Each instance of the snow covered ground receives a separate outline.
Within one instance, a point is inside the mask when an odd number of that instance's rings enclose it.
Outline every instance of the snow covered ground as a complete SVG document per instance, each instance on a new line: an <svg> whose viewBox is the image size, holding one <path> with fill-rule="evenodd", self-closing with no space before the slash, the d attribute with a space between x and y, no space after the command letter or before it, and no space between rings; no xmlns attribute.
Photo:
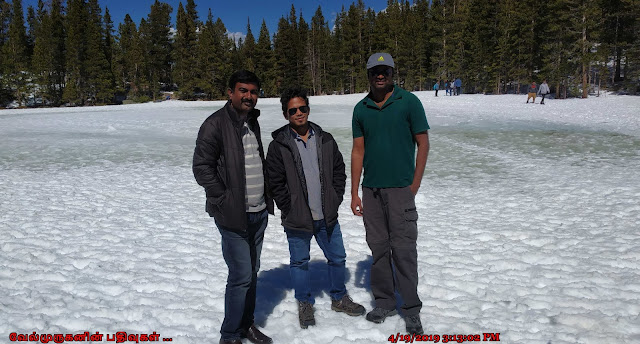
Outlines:
<svg viewBox="0 0 640 344"><path fill-rule="evenodd" d="M417 92L425 106L430 125L431 150L422 186L416 199L419 215L419 290L423 303L422 322L432 342L463 342L457 335L497 333L503 343L640 343L640 97L606 95L587 99L547 100L546 105L525 104L526 95L434 97L432 92ZM103 342L121 330L131 334L157 334L176 343L218 343L227 270L220 249L220 235L204 210L204 192L193 180L191 160L197 132L202 121L224 102L170 102L165 103L84 108L0 110L0 343L11 343L12 334L104 334ZM288 250L277 212L269 221L262 257L256 321L278 343L385 343L391 335L404 334L404 320L396 315L380 325L331 311L324 259L316 244L311 245L317 325L301 331L288 272ZM350 214L348 191L339 213L347 251L348 289L353 299L372 309L372 298L368 282L371 260L361 219ZM363 95L311 97L311 119L335 135L349 168L352 107ZM264 145L269 144L271 131L285 124L277 98L259 100Z"/></svg>

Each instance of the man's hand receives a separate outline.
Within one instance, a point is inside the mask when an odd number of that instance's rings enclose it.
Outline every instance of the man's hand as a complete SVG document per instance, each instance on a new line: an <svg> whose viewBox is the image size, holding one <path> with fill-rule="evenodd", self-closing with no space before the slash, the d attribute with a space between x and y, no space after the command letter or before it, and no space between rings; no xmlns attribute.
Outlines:
<svg viewBox="0 0 640 344"><path fill-rule="evenodd" d="M420 184L411 183L410 188L414 196L416 195L420 186Z"/></svg>
<svg viewBox="0 0 640 344"><path fill-rule="evenodd" d="M363 211L362 202L359 196L355 195L356 196L352 196L351 207L353 214L359 216L363 216Z"/></svg>

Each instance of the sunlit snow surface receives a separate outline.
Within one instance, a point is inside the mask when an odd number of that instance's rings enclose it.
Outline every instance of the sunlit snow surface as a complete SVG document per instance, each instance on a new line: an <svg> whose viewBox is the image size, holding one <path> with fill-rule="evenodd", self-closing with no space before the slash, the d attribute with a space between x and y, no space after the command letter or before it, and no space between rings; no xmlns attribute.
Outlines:
<svg viewBox="0 0 640 344"><path fill-rule="evenodd" d="M431 149L422 186L416 198L419 215L419 293L424 304L421 315L426 335L499 333L503 343L640 343L640 98L608 95L597 98L546 101L547 105L525 104L526 95L434 97L432 92L418 92L429 118ZM195 183L191 170L192 153L200 123L225 102L171 102L107 107L0 110L0 342L8 344L10 334L100 333L112 335L119 331L150 334L154 331L176 343L217 343L222 319L227 270L220 250L220 234L204 210L204 191ZM324 259L315 242L311 248L317 326L301 331L288 272L288 248L277 211L269 220L262 256L256 323L278 343L385 343L391 334L405 333L403 318L395 315L380 325L331 311ZM351 214L348 190L339 213L347 252L348 290L354 300L372 308L369 278L371 259L361 219ZM349 170L352 108L363 95L311 97L311 119L335 135ZM263 144L268 145L271 131L285 124L277 99L260 99Z"/></svg>

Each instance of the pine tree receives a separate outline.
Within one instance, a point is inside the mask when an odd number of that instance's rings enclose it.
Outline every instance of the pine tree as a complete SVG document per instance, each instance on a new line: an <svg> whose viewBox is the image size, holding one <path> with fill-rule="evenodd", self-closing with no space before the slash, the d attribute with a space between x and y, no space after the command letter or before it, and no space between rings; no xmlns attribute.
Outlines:
<svg viewBox="0 0 640 344"><path fill-rule="evenodd" d="M550 18L541 46L542 50L544 67L543 72L550 84L556 91L556 98L566 98L569 79L575 72L578 66L577 60L573 57L577 55L575 49L575 42L579 40L577 32L571 28L571 20L569 4L566 0L553 0L548 3L548 11L554 15Z"/></svg>
<svg viewBox="0 0 640 344"><path fill-rule="evenodd" d="M325 20L320 6L319 5L312 19L310 28L309 47L310 49L309 54L311 86L313 95L323 94L327 88L327 69L328 59L327 52L329 49L329 43L330 33L327 22Z"/></svg>
<svg viewBox="0 0 640 344"><path fill-rule="evenodd" d="M496 30L498 38L494 51L495 61L493 65L495 81L494 88L494 92L498 94L508 92L507 87L512 81L513 70L514 66L511 60L512 53L515 49L515 40L519 30L519 24L517 21L517 0L503 0L498 7Z"/></svg>
<svg viewBox="0 0 640 344"><path fill-rule="evenodd" d="M256 67L255 55L255 51L256 45L255 38L252 33L250 25L249 18L247 18L247 33L244 39L241 44L240 55L241 68L251 71L255 71Z"/></svg>
<svg viewBox="0 0 640 344"><path fill-rule="evenodd" d="M359 1L358 4L351 4L342 24L342 42L345 55L346 71L349 93L353 93L358 92L366 88L367 83L366 72L363 68L366 62L366 58L364 55L365 50L363 46L363 35L365 27L364 20L364 5L362 1Z"/></svg>
<svg viewBox="0 0 640 344"><path fill-rule="evenodd" d="M401 39L403 34L402 30L405 19L404 20L400 4L395 0L388 0L386 10L384 14L380 14L381 17L385 17L384 22L387 33L384 37L384 46L383 50L389 53L394 57L395 69L394 77L396 84L403 86L405 77L408 69L406 65L406 59L405 55L401 54L402 43Z"/></svg>
<svg viewBox="0 0 640 344"><path fill-rule="evenodd" d="M4 106L8 103L13 99L13 95L8 85L8 81L4 74L4 65L3 61L7 59L4 55L4 51L3 47L5 43L8 39L8 31L10 20L10 5L4 0L0 0L0 106Z"/></svg>
<svg viewBox="0 0 640 344"><path fill-rule="evenodd" d="M208 99L224 99L227 87L227 81L232 72L231 53L234 43L226 34L227 30L223 23L219 17L214 23L211 9L209 9L208 17L198 41L198 68L201 72L198 83L198 87L206 94Z"/></svg>
<svg viewBox="0 0 640 344"><path fill-rule="evenodd" d="M29 90L28 82L29 78L28 71L29 65L28 44L22 4L22 0L12 0L11 18L8 30L7 40L2 47L2 56L3 88L11 90L21 105L25 105Z"/></svg>
<svg viewBox="0 0 640 344"><path fill-rule="evenodd" d="M413 87L419 90L423 90L427 84L430 73L429 63L430 57L429 41L430 41L429 33L431 29L429 25L429 2L426 0L418 0L410 10L411 15L408 29L405 33L405 39L411 47L411 53L412 57L410 63L411 68L408 77ZM436 83L439 79L435 78Z"/></svg>
<svg viewBox="0 0 640 344"><path fill-rule="evenodd" d="M32 58L32 70L34 74L36 83L38 84L40 89L38 93L45 101L45 103L49 103L52 101L51 92L54 87L51 78L50 72L52 63L51 59L52 55L52 31L51 16L45 10L38 16L41 18L38 27L33 34L34 36L34 52Z"/></svg>
<svg viewBox="0 0 640 344"><path fill-rule="evenodd" d="M494 58L495 48L498 44L498 14L495 8L499 8L499 4L497 0L472 0L469 5L469 13L472 13L466 22L468 35L467 36L467 49L465 49L465 67L461 72L459 76L465 79L468 90L472 92L481 92L485 93L493 91L498 78L497 73L498 67Z"/></svg>
<svg viewBox="0 0 640 344"><path fill-rule="evenodd" d="M265 21L263 19L258 40L255 49L255 55L256 73L260 80L261 80L262 88L266 96L277 96L277 89L275 81L276 76L275 71L275 62L270 35Z"/></svg>
<svg viewBox="0 0 640 344"><path fill-rule="evenodd" d="M278 31L274 38L274 50L276 58L276 67L278 72L276 84L278 88L278 92L282 92L284 89L293 85L301 85L301 78L300 71L303 70L305 51L300 41L301 37L298 27L298 21L295 8L292 4L288 19L280 18L278 26Z"/></svg>
<svg viewBox="0 0 640 344"><path fill-rule="evenodd" d="M111 83L110 87L114 93L123 93L121 89L116 89L116 74L114 58L115 52L115 39L113 35L114 33L114 25L110 15L109 9L105 6L104 23L104 38L105 54L107 61L109 65L111 76Z"/></svg>
<svg viewBox="0 0 640 344"><path fill-rule="evenodd" d="M573 29L579 32L579 38L574 49L578 52L580 69L580 75L582 92L582 98L588 98L589 88L588 77L594 57L593 50L595 43L594 38L596 35L596 27L600 25L601 13L600 8L595 1L581 0L568 0L572 9L571 14L571 21Z"/></svg>
<svg viewBox="0 0 640 344"><path fill-rule="evenodd" d="M65 43L66 59L66 82L63 94L63 101L76 105L84 105L87 93L87 74L85 69L86 65L87 50L86 33L88 13L84 0L69 0L65 26L67 31Z"/></svg>
<svg viewBox="0 0 640 344"><path fill-rule="evenodd" d="M113 87L114 80L110 65L106 55L106 50L105 36L103 32L103 26L101 10L97 0L89 0L88 7L88 19L86 25L86 44L87 48L84 68L87 74L87 97L90 102L99 104L112 103L115 91Z"/></svg>
<svg viewBox="0 0 640 344"><path fill-rule="evenodd" d="M330 44L329 57L332 62L329 66L328 71L328 81L329 87L337 93L342 94L347 91L349 76L348 74L349 68L346 57L348 48L345 42L345 23L346 11L343 5L341 10L336 16L333 33L330 39Z"/></svg>
<svg viewBox="0 0 640 344"><path fill-rule="evenodd" d="M215 80L217 76L217 70L216 59L220 56L216 56L215 49L217 49L214 34L214 24L211 9L209 9L208 16L206 21L203 26L197 42L197 68L200 70L197 82L198 88L205 94L207 99L213 99L218 96L215 84Z"/></svg>
<svg viewBox="0 0 640 344"><path fill-rule="evenodd" d="M234 51L236 47L233 40L227 34L227 30L224 24L220 18L217 18L214 28L214 35L216 38L216 43L219 48L218 53L218 75L219 77L216 83L219 93L222 97L226 98L227 91L228 87L227 82L229 78L238 67L233 65L234 59Z"/></svg>
<svg viewBox="0 0 640 344"><path fill-rule="evenodd" d="M432 3L430 13L431 32L430 45L433 50L431 57L431 69L434 70L434 74L439 78L448 81L449 74L447 68L447 57L448 33L448 10L444 3L444 0L432 0Z"/></svg>
<svg viewBox="0 0 640 344"><path fill-rule="evenodd" d="M235 71L243 68L243 62L241 54L242 47L244 43L242 37L238 37L234 44L232 45L231 50L231 56L230 56L232 68Z"/></svg>
<svg viewBox="0 0 640 344"><path fill-rule="evenodd" d="M28 6L27 11L27 25L28 23L27 31L27 54L30 58L33 54L33 50L35 43L35 36L36 32L41 20L41 16L37 15L35 10L33 6ZM41 8L44 6L42 0L39 0L39 7ZM42 13L42 8L38 12Z"/></svg>
<svg viewBox="0 0 640 344"><path fill-rule="evenodd" d="M609 80L613 85L623 80L622 75L622 69L623 61L634 61L636 54L627 54L634 41L637 41L639 36L633 25L639 23L638 16L640 16L638 9L640 6L637 1L629 0L610 0L608 1L602 1L603 18L604 20L601 37L602 43L602 50L607 50L607 52L602 54L603 59L602 63L607 63L609 55L613 57L614 68Z"/></svg>
<svg viewBox="0 0 640 344"><path fill-rule="evenodd" d="M300 12L299 18L297 35L300 49L297 53L298 55L298 64L297 69L298 79L297 84L301 87L308 90L311 89L310 66L311 66L309 37L310 31L309 26L303 17L302 12Z"/></svg>
<svg viewBox="0 0 640 344"><path fill-rule="evenodd" d="M626 18L628 21L625 26L629 32L629 36L624 38L624 47L623 51L625 58L625 66L624 70L625 88L632 94L640 94L640 3L636 0L623 0L623 7L628 10L626 12Z"/></svg>
<svg viewBox="0 0 640 344"><path fill-rule="evenodd" d="M171 76L172 46L170 40L170 16L172 9L169 4L160 2L156 0L152 6L145 24L140 26L140 31L142 32L143 42L146 42L145 56L147 60L146 73L149 84L149 95L155 100L161 89L169 89L172 83Z"/></svg>
<svg viewBox="0 0 640 344"><path fill-rule="evenodd" d="M198 19L197 14L193 0L188 0L187 10L184 9L181 2L179 5L176 22L176 33L173 53L175 58L175 66L173 72L173 79L178 86L180 97L184 99L194 99L197 89L198 71L194 66L197 58L196 51L198 36Z"/></svg>
<svg viewBox="0 0 640 344"><path fill-rule="evenodd" d="M0 53L2 53L2 47L8 39L9 24L10 24L11 5L4 0L0 0Z"/></svg>
<svg viewBox="0 0 640 344"><path fill-rule="evenodd" d="M62 103L62 94L65 84L65 42L64 21L61 0L52 0L48 11L43 11L41 20L35 34L35 41L34 52L32 63L35 79L40 87L40 92L45 104L57 106Z"/></svg>
<svg viewBox="0 0 640 344"><path fill-rule="evenodd" d="M123 23L119 24L115 63L116 65L115 70L116 82L117 88L132 97L139 97L144 93L147 87L145 72L144 46L136 25L128 14L124 18Z"/></svg>

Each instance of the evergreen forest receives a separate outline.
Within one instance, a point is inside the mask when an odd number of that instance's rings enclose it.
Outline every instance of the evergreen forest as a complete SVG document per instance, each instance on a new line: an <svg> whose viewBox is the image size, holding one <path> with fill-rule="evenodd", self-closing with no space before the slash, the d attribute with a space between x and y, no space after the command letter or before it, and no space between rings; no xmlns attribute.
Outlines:
<svg viewBox="0 0 640 344"><path fill-rule="evenodd" d="M535 1L507 0L388 0L385 10L377 12L367 7L363 0L357 0L339 12L331 28L320 5L308 22L294 6L279 19L276 32L270 33L264 20L256 35L247 20L246 37L237 41L231 38L222 20L215 16L215 9L199 10L193 0L185 0L176 8L157 0L151 5L147 16L136 23L127 14L121 23L114 24L107 7L103 9L98 0L40 0L36 7L23 8L22 0L0 0L0 105L4 107L12 102L21 106L76 106L159 100L170 94L175 98L187 100L210 100L226 98L227 81L232 72L241 68L254 71L261 78L263 96L277 96L284 88L296 84L307 88L312 95L365 92L368 88L365 66L369 54L380 51L390 52L396 62L395 83L408 90L430 90L435 83L461 78L464 93L504 94L522 92L530 82L546 79L556 98L587 97L605 90L626 94L640 94L640 0L557 0Z"/></svg>

